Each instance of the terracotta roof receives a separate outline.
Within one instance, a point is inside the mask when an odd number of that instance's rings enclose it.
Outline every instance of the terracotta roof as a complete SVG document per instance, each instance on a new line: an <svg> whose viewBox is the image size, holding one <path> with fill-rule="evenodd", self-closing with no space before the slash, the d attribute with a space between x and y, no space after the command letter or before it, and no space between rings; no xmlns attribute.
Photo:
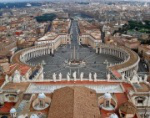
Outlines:
<svg viewBox="0 0 150 118"><path fill-rule="evenodd" d="M100 118L100 112L98 106L97 98L96 96L96 92L93 90L89 89L85 87L66 87L56 90L55 91L52 98L52 101L48 116L48 118L60 118L61 115L61 118Z"/></svg>
<svg viewBox="0 0 150 118"><path fill-rule="evenodd" d="M8 28L4 26L0 26L0 31L3 32L1 31L6 31L7 29Z"/></svg>
<svg viewBox="0 0 150 118"><path fill-rule="evenodd" d="M0 113L9 113L10 109L15 106L15 103L13 102L5 102L3 106L1 107L0 108Z"/></svg>
<svg viewBox="0 0 150 118"><path fill-rule="evenodd" d="M121 76L121 75L118 71L114 70L113 72L112 70L113 75L118 78L122 77Z"/></svg>
<svg viewBox="0 0 150 118"><path fill-rule="evenodd" d="M82 20L81 19L78 23L78 24L80 31L80 35L89 35L95 39L96 40L101 40L101 37L100 39L101 35L101 32L98 27L98 26L92 24L86 21Z"/></svg>
<svg viewBox="0 0 150 118"><path fill-rule="evenodd" d="M21 65L20 63L20 65L16 63L17 64L12 64L10 67L9 73L8 71L6 74L11 75L16 71L14 70L16 70L20 71L21 75L25 75L29 70L30 69L32 68L26 65Z"/></svg>
<svg viewBox="0 0 150 118"><path fill-rule="evenodd" d="M150 90L150 86L144 83L140 83L141 88L137 88L135 89L139 92L149 92Z"/></svg>
<svg viewBox="0 0 150 118"><path fill-rule="evenodd" d="M19 65L19 69L21 73L21 75L25 75L31 68L29 66L23 65Z"/></svg>
<svg viewBox="0 0 150 118"><path fill-rule="evenodd" d="M128 101L124 103L119 107L119 109L120 111L127 114L135 114L136 112L136 107L133 105L134 104Z"/></svg>
<svg viewBox="0 0 150 118"><path fill-rule="evenodd" d="M0 88L2 86L5 80L5 78L4 77L0 77Z"/></svg>

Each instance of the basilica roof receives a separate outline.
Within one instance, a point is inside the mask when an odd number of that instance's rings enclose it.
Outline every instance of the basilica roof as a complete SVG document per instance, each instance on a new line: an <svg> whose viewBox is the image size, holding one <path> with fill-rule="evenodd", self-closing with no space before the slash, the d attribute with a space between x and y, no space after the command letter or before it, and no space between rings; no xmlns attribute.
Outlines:
<svg viewBox="0 0 150 118"><path fill-rule="evenodd" d="M66 87L56 90L55 91L53 95L52 100L51 106L49 112L48 117L53 118L59 118L57 117L61 116L61 118L100 118L100 114L97 102L96 92L92 90L85 87Z"/></svg>

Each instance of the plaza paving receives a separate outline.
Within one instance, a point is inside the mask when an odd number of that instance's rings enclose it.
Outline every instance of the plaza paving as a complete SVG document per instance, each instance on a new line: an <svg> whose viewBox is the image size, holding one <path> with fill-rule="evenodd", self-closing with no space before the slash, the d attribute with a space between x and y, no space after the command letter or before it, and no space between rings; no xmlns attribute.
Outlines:
<svg viewBox="0 0 150 118"><path fill-rule="evenodd" d="M81 47L77 50L78 52L78 57L80 60L84 60L86 64L86 66L82 67L66 67L65 65L65 61L71 58L71 53L73 53L73 49L71 47L71 49L67 46L63 46L59 48L58 51L56 51L54 56L52 56L48 55L40 57L33 59L30 60L30 63L35 64L41 63L44 60L46 63L45 67L44 65L45 78L52 78L52 74L54 73L59 74L61 72L63 76L63 78L65 78L67 73L69 72L73 73L75 70L77 73L78 77L81 72L84 72L84 77L88 77L88 75L90 72L95 73L95 71L98 75L98 78L104 78L106 75L107 70L106 69L106 64L104 64L104 61L107 59L109 63L116 63L121 62L121 60L113 56L109 55L100 54L96 54L95 51L89 48L85 47Z"/></svg>
<svg viewBox="0 0 150 118"><path fill-rule="evenodd" d="M104 64L106 58L110 65L111 64L117 63L122 61L122 60L116 57L110 55L100 54L96 54L94 50L90 47L81 45L79 45L77 40L78 34L79 30L78 32L77 23L75 22L73 22L71 28L71 38L72 36L71 44L65 45L60 46L54 54L54 56L48 55L47 55L29 60L28 63L37 64L42 63L43 59L44 60L46 64L44 66L44 75L45 79L52 79L53 72L57 74L57 77L59 73L62 73L62 77L65 78L68 72L72 75L72 73L76 71L77 73L77 78L79 78L81 72L84 72L84 78L88 78L90 71L93 75L96 72L98 76L98 79L102 79L106 78L107 69L106 68L106 64ZM75 60L80 60L84 61L86 65L82 67L76 66L77 67L67 66L66 65L65 63L70 60L73 60L74 50L75 47ZM72 76L71 79L73 79Z"/></svg>

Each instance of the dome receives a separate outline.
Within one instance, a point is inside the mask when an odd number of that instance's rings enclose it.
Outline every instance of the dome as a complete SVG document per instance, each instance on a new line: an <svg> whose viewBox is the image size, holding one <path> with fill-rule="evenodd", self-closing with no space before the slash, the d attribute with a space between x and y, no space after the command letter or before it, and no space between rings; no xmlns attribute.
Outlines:
<svg viewBox="0 0 150 118"><path fill-rule="evenodd" d="M112 98L111 94L107 92L107 93L104 94L104 98L107 99L111 99Z"/></svg>
<svg viewBox="0 0 150 118"><path fill-rule="evenodd" d="M118 118L118 116L114 113L115 114L111 114L109 118Z"/></svg>
<svg viewBox="0 0 150 118"><path fill-rule="evenodd" d="M44 93L40 93L38 96L39 99L44 99L46 97Z"/></svg>
<svg viewBox="0 0 150 118"><path fill-rule="evenodd" d="M32 118L40 118L35 114L33 114L29 117Z"/></svg>
<svg viewBox="0 0 150 118"><path fill-rule="evenodd" d="M13 113L11 114L16 113L16 109L14 108L13 107L10 111L10 113Z"/></svg>

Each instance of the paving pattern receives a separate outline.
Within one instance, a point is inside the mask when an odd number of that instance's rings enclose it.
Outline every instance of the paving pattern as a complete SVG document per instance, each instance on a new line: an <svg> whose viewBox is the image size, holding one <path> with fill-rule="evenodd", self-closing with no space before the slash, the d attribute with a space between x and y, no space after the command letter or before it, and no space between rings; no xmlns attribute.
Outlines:
<svg viewBox="0 0 150 118"><path fill-rule="evenodd" d="M122 61L122 60L116 57L110 55L100 54L96 54L94 50L90 47L81 45L79 45L77 40L78 32L77 23L74 21L72 24L71 31L72 39L71 44L65 45L60 46L57 51L56 50L54 56L48 55L47 55L29 60L28 64L29 63L36 64L42 63L43 59L44 60L46 64L44 67L44 75L45 79L52 79L53 72L57 74L57 77L59 73L62 73L62 77L65 78L68 72L72 75L72 73L76 71L77 73L77 78L79 78L81 72L84 72L84 78L88 78L90 71L93 75L96 72L98 76L98 79L102 79L106 78L107 69L106 68L106 64L104 64L105 60L106 60L111 64L117 63ZM65 63L67 62L74 59L74 54L75 54L75 60L80 60L84 61L86 65L83 67L75 66L77 67L68 66L67 67ZM75 49L75 53L74 53L74 49ZM73 79L72 76L71 78Z"/></svg>

